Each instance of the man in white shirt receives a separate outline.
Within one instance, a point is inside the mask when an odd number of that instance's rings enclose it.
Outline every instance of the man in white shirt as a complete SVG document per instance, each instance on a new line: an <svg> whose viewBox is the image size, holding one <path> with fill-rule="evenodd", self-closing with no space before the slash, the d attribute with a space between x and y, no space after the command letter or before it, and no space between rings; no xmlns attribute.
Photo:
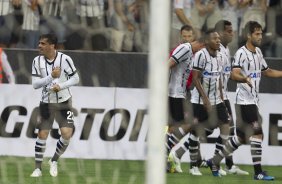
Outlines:
<svg viewBox="0 0 282 184"><path fill-rule="evenodd" d="M254 180L274 180L274 176L269 176L264 170L263 172L261 165L262 149L263 131L261 126L262 122L258 109L258 104L259 100L258 96L260 80L262 75L275 78L282 77L282 71L280 71L269 68L265 60L259 47L261 45L262 37L262 26L257 22L251 21L246 24L244 31L247 41L245 45L238 49L235 55L235 60L232 68L231 79L238 82L237 86L235 103L236 117L236 135L229 139L227 143L224 145L223 150L218 153L208 162L214 176L218 176L218 168L221 160L235 151L242 143L250 143L252 159L254 168Z"/></svg>
<svg viewBox="0 0 282 184"><path fill-rule="evenodd" d="M74 129L74 121L73 119L74 115L72 109L72 96L69 88L79 83L79 77L72 60L69 56L57 51L56 49L57 39L55 35L51 34L40 35L39 50L40 55L34 58L32 65L32 83L34 88L37 89L42 88L42 94L39 108L40 114L40 120L36 126L39 130L37 139L35 145L35 169L31 175L31 177L38 177L42 176L41 167L46 146L46 141L53 124L55 117L59 125L61 136L57 143L55 154L49 161L50 169L50 175L54 177L58 176L57 165L57 161L67 148Z"/></svg>

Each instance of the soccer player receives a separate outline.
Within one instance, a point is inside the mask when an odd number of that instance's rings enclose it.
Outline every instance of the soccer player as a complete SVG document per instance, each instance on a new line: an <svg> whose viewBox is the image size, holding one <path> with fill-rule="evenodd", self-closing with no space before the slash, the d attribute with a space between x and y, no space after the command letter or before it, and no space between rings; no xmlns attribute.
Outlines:
<svg viewBox="0 0 282 184"><path fill-rule="evenodd" d="M259 86L261 75L277 78L278 77L282 77L282 71L280 71L269 68L265 60L259 47L261 45L262 37L262 26L257 22L251 21L246 24L244 31L247 39L246 44L237 50L234 63L232 67L231 78L232 79L238 82L237 86L235 103L236 119L236 129L237 135L234 135L224 146L223 150L218 153L210 160L208 162L214 176L218 176L218 167L221 160L230 154L242 144L248 142L251 146L251 152L254 169L254 180L274 180L274 177L267 175L262 169L261 163L262 149L263 131L261 126L262 122L258 109L258 98Z"/></svg>
<svg viewBox="0 0 282 184"><path fill-rule="evenodd" d="M169 54L169 57L171 57L174 51L180 44L187 43L187 42L190 43L194 41L195 41L195 37L193 32L193 28L191 26L187 25L183 25L180 30L180 36L181 42L174 48L173 48ZM170 124L168 127L168 132L169 134L171 127L170 129ZM189 76L190 78L190 75ZM189 81L189 78L188 79Z"/></svg>
<svg viewBox="0 0 282 184"><path fill-rule="evenodd" d="M224 103L225 105L231 118L230 125L230 136L233 136L235 132L235 126L233 121L232 112L229 99L227 94L228 90L228 82L230 77L231 69L231 59L230 52L228 46L228 44L232 42L233 34L232 23L226 20L219 20L215 26L215 30L219 33L221 41L220 48L220 52L226 57L228 62L223 66L222 77L222 82L223 90L222 88ZM226 157L226 166L225 170L230 174L246 175L250 174L248 172L241 170L238 166L234 165L233 158L231 154L230 156ZM222 139L220 135L219 135L216 142L216 148L215 153L223 149ZM221 171L221 173L225 173L223 172Z"/></svg>
<svg viewBox="0 0 282 184"><path fill-rule="evenodd" d="M58 175L57 166L57 162L60 156L64 153L68 146L74 129L74 124L72 106L72 96L69 88L79 83L79 77L72 59L67 55L56 50L57 39L55 35L51 34L45 34L40 36L39 41L39 51L40 55L34 58L32 65L32 83L34 88L37 89L42 88L42 94L39 108L40 116L40 120L36 126L39 130L37 139L35 145L35 169L31 175L31 177L38 177L42 176L41 167L46 146L46 141L54 120L56 118L60 128L61 136L57 142L56 150L53 156L49 161L50 170L49 171L51 176L55 177Z"/></svg>
<svg viewBox="0 0 282 184"><path fill-rule="evenodd" d="M186 84L191 68L193 53L197 52L200 49L204 46L203 42L201 40L197 40L190 43L185 43L181 44L173 51L172 55L169 60L170 73L169 80L169 108L170 112L171 120L169 125L171 134L169 136L167 142L167 148L168 154L172 147L178 143L180 139L186 135L191 129L191 124L185 123L184 113L185 111L184 107L186 95ZM173 170L169 172L174 172Z"/></svg>
<svg viewBox="0 0 282 184"><path fill-rule="evenodd" d="M222 87L223 97L224 103L226 107L231 118L230 125L230 135L234 135L234 125L232 117L232 113L230 103L227 94L228 89L227 88L227 84L229 80L231 68L231 58L230 53L228 48L228 44L232 41L233 36L232 23L228 21L224 20L219 20L215 26L215 31L217 31L220 36L221 43L219 51L222 55L228 61L223 67L222 73L221 79L222 77L222 83L223 89ZM200 145L199 138L194 136L195 135L190 135L188 139L176 150L171 150L171 155L175 161L175 165L179 165L175 167L180 167L180 159L188 149L190 153L190 158L192 163L189 172L193 175L201 175L198 166L207 166L203 162L201 158L200 151L199 153ZM223 175L227 175L226 174L226 170L227 172L231 174L248 175L249 173L240 169L239 167L234 165L232 155L226 158L226 167L225 171L223 170L218 171ZM216 153L223 148L222 141L222 137L219 135L216 141L216 148L215 153ZM206 129L207 136L211 134L214 131Z"/></svg>

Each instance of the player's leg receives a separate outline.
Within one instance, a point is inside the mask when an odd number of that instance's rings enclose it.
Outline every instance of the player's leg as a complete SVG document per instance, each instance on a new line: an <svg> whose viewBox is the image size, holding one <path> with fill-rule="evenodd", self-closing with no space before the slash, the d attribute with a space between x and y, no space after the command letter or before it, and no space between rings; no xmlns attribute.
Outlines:
<svg viewBox="0 0 282 184"><path fill-rule="evenodd" d="M225 105L221 104L218 104L217 107L217 115L220 122L220 133L222 138L223 148L219 152L214 155L213 159L208 161L208 163L211 169L214 176L219 176L219 171L218 173L219 167L219 165L222 159L233 153L242 143L241 144L242 140L239 137L235 136L231 137L233 138L228 139L229 135L229 127L230 119L228 113L227 113Z"/></svg>
<svg viewBox="0 0 282 184"><path fill-rule="evenodd" d="M250 175L249 174L248 172L241 169L236 165L234 165L233 158L233 154L231 154L225 158L226 164L226 171L230 174L246 175ZM234 119L233 119L231 107L229 99L224 101L228 112L231 119L230 124L230 138L235 135L236 128L234 123Z"/></svg>
<svg viewBox="0 0 282 184"><path fill-rule="evenodd" d="M31 177L38 177L42 175L41 169L42 170L41 166L43 161L43 157L46 147L46 141L48 137L50 129L51 129L54 119L54 113L50 104L46 103L40 103L39 110L40 122L36 125L36 129L37 127L39 131L38 132L37 139L35 145L35 169L31 175Z"/></svg>
<svg viewBox="0 0 282 184"><path fill-rule="evenodd" d="M169 132L166 144L167 151L168 155L170 151L186 134L187 133L184 127L181 126L184 121L184 103L185 99L183 98L175 98L169 97L169 105L170 115L171 119L169 123L169 128L170 132Z"/></svg>
<svg viewBox="0 0 282 184"><path fill-rule="evenodd" d="M251 126L251 135L249 139L251 148L251 154L254 168L255 176L254 174L254 179L259 180L274 180L274 177L270 176L267 175L262 169L261 162L262 152L262 148L263 132L261 124L261 119L258 111L258 107L255 105L242 105L241 107L242 117L244 121L248 123L249 126Z"/></svg>
<svg viewBox="0 0 282 184"><path fill-rule="evenodd" d="M187 104L188 102L183 98L171 98L170 96L170 103L169 101L170 107L170 112L173 122L173 128L166 144L168 151L169 155L168 156L168 166L167 170L170 172L182 172L180 159L174 151L171 152L171 150L175 145L179 143L179 142L187 133L191 131L192 127L192 126L191 122L190 125L188 122L193 118L189 117L185 117L183 114L189 110L189 106Z"/></svg>
<svg viewBox="0 0 282 184"><path fill-rule="evenodd" d="M57 166L57 162L60 156L64 153L68 146L73 133L74 128L73 113L71 104L71 100L68 100L68 101L58 104L57 109L56 119L59 124L60 129L61 133L61 136L57 142L56 146L56 150L53 156L49 161L50 169L50 175L54 177L58 176Z"/></svg>
<svg viewBox="0 0 282 184"><path fill-rule="evenodd" d="M202 163L202 159L200 151L200 144L199 137L206 137L206 130L204 129L203 122L205 122L208 118L208 114L206 110L203 105L199 104L192 104L193 108L193 113L194 119L193 123L194 125L193 130L190 135L188 139L189 145L190 165L189 173L190 173L193 175L201 175L203 174L199 171L199 167Z"/></svg>

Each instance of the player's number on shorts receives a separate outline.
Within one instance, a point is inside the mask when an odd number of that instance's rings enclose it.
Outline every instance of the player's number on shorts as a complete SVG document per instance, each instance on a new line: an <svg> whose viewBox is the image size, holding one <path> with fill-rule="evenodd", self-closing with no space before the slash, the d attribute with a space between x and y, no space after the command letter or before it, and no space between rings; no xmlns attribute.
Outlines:
<svg viewBox="0 0 282 184"><path fill-rule="evenodd" d="M67 111L67 119L73 121L74 115L75 114L71 111Z"/></svg>

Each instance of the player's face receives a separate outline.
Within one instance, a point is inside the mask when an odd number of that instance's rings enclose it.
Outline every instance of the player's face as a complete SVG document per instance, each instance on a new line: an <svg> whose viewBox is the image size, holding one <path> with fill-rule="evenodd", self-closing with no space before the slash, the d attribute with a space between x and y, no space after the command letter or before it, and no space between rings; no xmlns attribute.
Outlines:
<svg viewBox="0 0 282 184"><path fill-rule="evenodd" d="M215 50L219 50L220 46L220 37L218 33L216 32L212 32L211 34L210 32L208 43L207 41L207 45L210 49Z"/></svg>
<svg viewBox="0 0 282 184"><path fill-rule="evenodd" d="M223 33L221 39L223 43L223 41L226 42L227 44L231 42L232 42L233 37L234 35L232 27L232 25L228 25L230 26L225 26L225 29Z"/></svg>
<svg viewBox="0 0 282 184"><path fill-rule="evenodd" d="M44 39L40 39L39 42L38 47L39 49L39 53L45 56L46 56L46 54L50 53L50 51L54 49L54 44L50 44L47 40L47 38L42 38Z"/></svg>
<svg viewBox="0 0 282 184"><path fill-rule="evenodd" d="M182 43L190 42L188 43L190 43L194 41L195 39L194 40L194 35L192 30L188 31L186 30L182 30L181 35Z"/></svg>
<svg viewBox="0 0 282 184"><path fill-rule="evenodd" d="M262 39L262 29L259 28L255 29L255 31L251 34L250 38L249 38L253 46L258 47L261 45Z"/></svg>

